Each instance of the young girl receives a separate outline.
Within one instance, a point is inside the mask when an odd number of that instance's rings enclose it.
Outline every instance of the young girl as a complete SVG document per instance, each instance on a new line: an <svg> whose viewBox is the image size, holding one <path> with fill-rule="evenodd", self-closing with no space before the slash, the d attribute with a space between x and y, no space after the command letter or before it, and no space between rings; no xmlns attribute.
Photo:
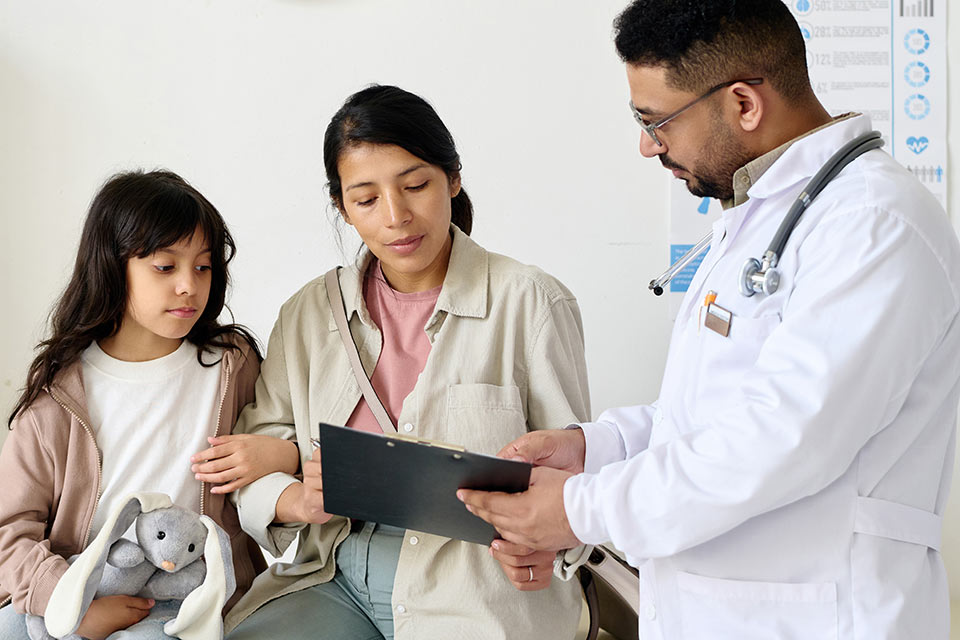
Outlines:
<svg viewBox="0 0 960 640"><path fill-rule="evenodd" d="M574 422L590 415L582 330L576 299L560 282L540 270L485 250L471 239L472 205L461 185L459 158L451 135L434 110L423 99L395 87L375 86L351 96L329 124L324 141L324 158L332 202L365 244L358 262L338 273L350 330L377 393L399 433L464 445L469 450L491 454L529 430ZM300 444L304 480L272 473L237 492L242 527L276 556L299 534L298 554L293 565L277 564L263 574L226 619L230 640L252 640L263 637L345 639L516 638L554 640L574 638L580 613L580 587L576 581L552 580L554 553L536 553L499 539L492 548L324 513L319 460L309 443L320 421L380 432L380 426L362 396L336 328L322 277L307 284L282 307L256 389L256 402L243 411L236 431L294 437ZM217 482L219 467L215 461L199 465L202 478Z"/></svg>
<svg viewBox="0 0 960 640"><path fill-rule="evenodd" d="M218 324L229 279L227 267L236 249L220 213L198 192L173 172L123 173L110 179L95 198L86 219L72 277L52 314L52 336L39 345L39 353L29 368L26 386L8 421L11 429L0 455L5 485L0 497L0 638L26 638L23 612L43 616L50 594L68 565L65 559L80 552L99 530L112 502L136 490L168 493L176 504L210 516L230 535L238 589L227 608L244 593L264 564L259 548L240 529L235 507L195 479L188 456L209 442L225 443L241 408L251 400L261 360L252 336L242 326ZM153 601L114 595L94 600L76 632L89 639L101 639L146 617ZM250 464L252 441L245 439L234 457L234 467L248 468L243 483L268 471L295 472L298 464L295 445L270 438L258 440L258 464Z"/></svg>

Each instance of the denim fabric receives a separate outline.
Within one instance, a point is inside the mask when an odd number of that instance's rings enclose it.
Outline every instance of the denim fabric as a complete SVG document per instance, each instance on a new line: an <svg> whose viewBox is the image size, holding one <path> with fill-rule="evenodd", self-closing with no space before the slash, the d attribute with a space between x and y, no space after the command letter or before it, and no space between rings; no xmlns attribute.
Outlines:
<svg viewBox="0 0 960 640"><path fill-rule="evenodd" d="M256 640L269 637L283 638L287 640L393 640L392 589L405 529L367 522L349 535L337 549L337 571L332 581L289 594L268 602L247 618L228 636L228 640Z"/></svg>
<svg viewBox="0 0 960 640"><path fill-rule="evenodd" d="M9 604L0 609L0 639L5 640L28 640L27 630L25 620L25 615L16 612L11 604Z"/></svg>

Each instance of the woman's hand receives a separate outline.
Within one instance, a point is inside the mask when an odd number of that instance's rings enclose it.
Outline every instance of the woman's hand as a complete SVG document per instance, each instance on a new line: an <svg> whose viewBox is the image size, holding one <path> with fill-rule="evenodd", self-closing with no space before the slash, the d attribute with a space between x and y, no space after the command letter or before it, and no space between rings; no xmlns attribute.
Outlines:
<svg viewBox="0 0 960 640"><path fill-rule="evenodd" d="M294 442L269 436L246 434L238 434L207 438L211 447L191 456L192 470L199 481L218 485L211 488L211 493L229 493L247 485L267 474L278 471L293 475L297 472L299 465L299 449Z"/></svg>
<svg viewBox="0 0 960 640"><path fill-rule="evenodd" d="M303 483L293 483L283 491L277 503L276 510L276 518L278 522L300 522L318 524L322 524L330 520L333 516L324 511L322 472L320 449L315 449L310 460L303 463Z"/></svg>
<svg viewBox="0 0 960 640"><path fill-rule="evenodd" d="M102 640L117 631L125 629L142 620L150 613L155 600L122 595L115 595L100 598L93 600L90 605L75 633L90 640Z"/></svg>
<svg viewBox="0 0 960 640"><path fill-rule="evenodd" d="M516 588L521 591L535 591L549 587L553 574L553 565L557 553L550 551L537 551L525 546L499 539L492 542L489 549L491 554L500 564L505 575Z"/></svg>

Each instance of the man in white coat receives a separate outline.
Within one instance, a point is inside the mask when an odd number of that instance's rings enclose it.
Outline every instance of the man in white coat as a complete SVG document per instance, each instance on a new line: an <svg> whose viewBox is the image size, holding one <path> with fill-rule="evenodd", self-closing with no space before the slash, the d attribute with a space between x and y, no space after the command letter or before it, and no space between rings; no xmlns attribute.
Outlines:
<svg viewBox="0 0 960 640"><path fill-rule="evenodd" d="M881 149L861 155L834 178L801 217L779 261L779 289L746 297L738 289L743 261L762 256L785 214L807 182L841 146L873 128L865 115L830 116L814 96L807 74L804 42L797 24L782 0L636 0L616 19L616 47L626 66L632 106L642 128L640 153L657 159L695 194L722 199L726 209L714 227L713 243L694 277L675 323L660 395L653 404L605 411L596 422L525 435L500 453L535 462L530 490L516 495L463 491L459 494L471 510L496 526L505 539L539 550L611 542L640 570L640 634L642 639L945 640L949 632L948 586L941 554L941 522L951 478L960 385L960 246L943 210L928 191Z"/></svg>

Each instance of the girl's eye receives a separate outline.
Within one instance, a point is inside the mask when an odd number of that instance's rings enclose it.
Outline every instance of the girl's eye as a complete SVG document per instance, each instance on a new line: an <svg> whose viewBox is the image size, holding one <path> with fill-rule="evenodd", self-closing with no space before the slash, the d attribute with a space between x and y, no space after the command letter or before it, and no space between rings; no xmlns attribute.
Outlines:
<svg viewBox="0 0 960 640"><path fill-rule="evenodd" d="M420 191L424 189L429 184L429 180L426 181L418 185L407 187L408 190L413 191Z"/></svg>
<svg viewBox="0 0 960 640"><path fill-rule="evenodd" d="M166 273L172 271L174 267L172 266L174 265L154 265L155 270L162 273Z"/></svg>
<svg viewBox="0 0 960 640"><path fill-rule="evenodd" d="M212 267L209 265L199 265L195 267L196 271L203 272L210 271Z"/></svg>

